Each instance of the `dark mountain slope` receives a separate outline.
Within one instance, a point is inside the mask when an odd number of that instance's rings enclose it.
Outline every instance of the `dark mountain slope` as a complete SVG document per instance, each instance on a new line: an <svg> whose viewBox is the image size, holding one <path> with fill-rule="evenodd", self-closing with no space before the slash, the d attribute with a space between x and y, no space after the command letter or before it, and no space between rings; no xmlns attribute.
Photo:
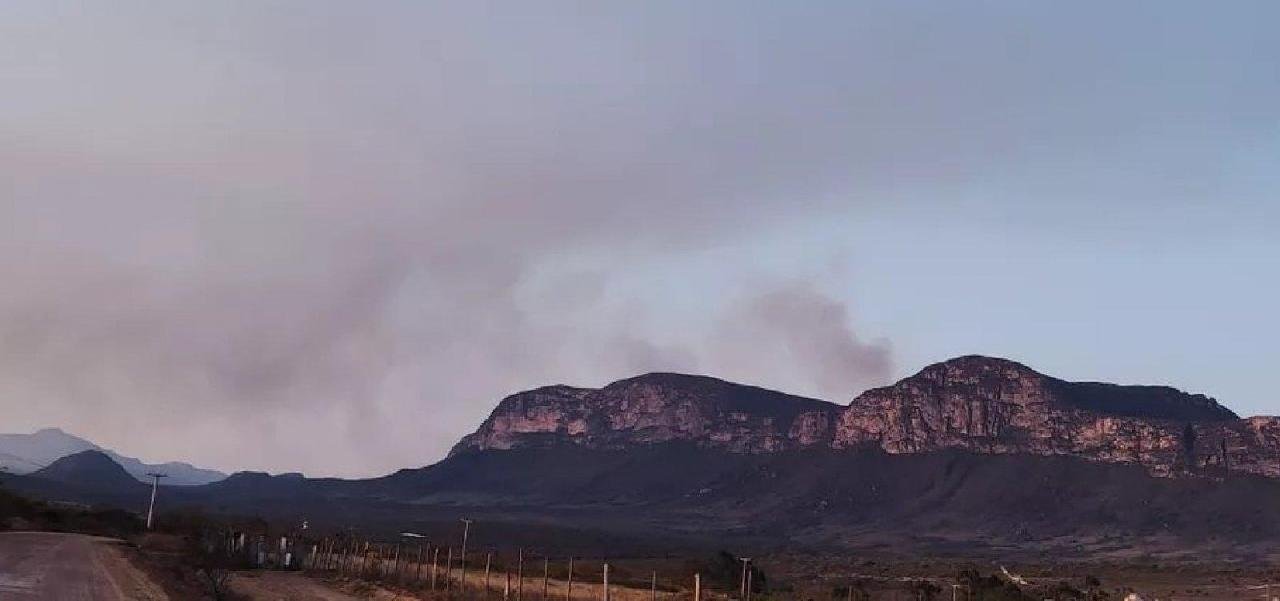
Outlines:
<svg viewBox="0 0 1280 601"><path fill-rule="evenodd" d="M90 450L77 453L60 459L42 469L27 475L12 475L4 479L4 487L23 494L46 500L108 506L134 511L145 509L151 487L137 481L118 464L103 452Z"/></svg>
<svg viewBox="0 0 1280 601"><path fill-rule="evenodd" d="M30 474L35 478L63 483L91 490L113 491L130 490L145 486L135 479L110 457L101 451L87 450L58 459L48 466Z"/></svg>
<svg viewBox="0 0 1280 601"><path fill-rule="evenodd" d="M1112 549L1205 548L1230 542L1234 553L1253 553L1270 538L1280 534L1280 521L1258 509L1280 501L1280 482L1255 476L1221 481L1151 477L1139 466L1101 464L1067 457L993 456L952 451L896 455L875 451L802 450L770 454L743 454L665 443L627 451L591 450L576 446L484 452L458 456L426 469L401 472L386 479L388 488L422 506L449 507L498 520L511 513L536 514L545 522L633 532L664 533L672 536L802 546L863 548L889 544L916 549L980 551L1006 546L1030 551L1070 544L1066 552L1084 553L1089 545L1109 544Z"/></svg>

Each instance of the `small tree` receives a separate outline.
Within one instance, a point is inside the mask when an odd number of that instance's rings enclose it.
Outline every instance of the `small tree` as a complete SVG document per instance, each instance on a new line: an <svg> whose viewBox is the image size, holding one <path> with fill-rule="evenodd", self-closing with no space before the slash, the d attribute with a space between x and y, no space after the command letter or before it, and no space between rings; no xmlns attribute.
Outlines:
<svg viewBox="0 0 1280 601"><path fill-rule="evenodd" d="M934 601L938 596L941 591L940 587L933 583L928 581L920 581L914 587L914 591L917 599L921 601Z"/></svg>
<svg viewBox="0 0 1280 601"><path fill-rule="evenodd" d="M188 537L189 546L187 555L196 574L212 599L216 601L225 601L230 598L230 582L232 570L239 566L236 558L229 554L224 544L225 536L220 532L213 530L206 530L202 535Z"/></svg>

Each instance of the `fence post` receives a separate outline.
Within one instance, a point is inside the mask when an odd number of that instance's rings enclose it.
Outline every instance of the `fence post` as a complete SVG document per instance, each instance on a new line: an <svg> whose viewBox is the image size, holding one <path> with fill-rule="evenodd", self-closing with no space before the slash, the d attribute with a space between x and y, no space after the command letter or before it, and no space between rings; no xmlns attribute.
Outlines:
<svg viewBox="0 0 1280 601"><path fill-rule="evenodd" d="M602 597L603 601L610 601L609 576L609 565L606 561L603 565L602 585L603 593Z"/></svg>
<svg viewBox="0 0 1280 601"><path fill-rule="evenodd" d="M523 591L523 548L518 548L517 577L516 600L519 601L523 601L522 595Z"/></svg>
<svg viewBox="0 0 1280 601"><path fill-rule="evenodd" d="M424 551L423 547L420 543L418 546L417 557L414 580L415 584L421 582L421 577L424 558Z"/></svg>
<svg viewBox="0 0 1280 601"><path fill-rule="evenodd" d="M549 581L549 558L544 555L544 562L543 581L541 601L548 601Z"/></svg>
<svg viewBox="0 0 1280 601"><path fill-rule="evenodd" d="M445 591L452 591L452 562L453 556L451 546L447 550L445 577Z"/></svg>
<svg viewBox="0 0 1280 601"><path fill-rule="evenodd" d="M657 601L656 575L656 570L652 572L651 585L651 595L652 601Z"/></svg>
<svg viewBox="0 0 1280 601"><path fill-rule="evenodd" d="M432 563L430 575L430 589L434 591L437 587L438 560L439 558L439 548L437 545L433 551Z"/></svg>
<svg viewBox="0 0 1280 601"><path fill-rule="evenodd" d="M400 568L400 544L397 544L395 548L393 564L392 570L394 575L394 581L398 583L401 581Z"/></svg>
<svg viewBox="0 0 1280 601"><path fill-rule="evenodd" d="M371 544L367 541L366 541L362 558L360 576L362 578L369 578L369 557L372 550Z"/></svg>
<svg viewBox="0 0 1280 601"><path fill-rule="evenodd" d="M489 599L491 590L491 582L490 578L491 574L491 569L492 551L488 551L486 555L484 583L484 598L486 601Z"/></svg>
<svg viewBox="0 0 1280 601"><path fill-rule="evenodd" d="M701 581L700 574L695 574L694 581L694 601L701 601Z"/></svg>
<svg viewBox="0 0 1280 601"><path fill-rule="evenodd" d="M571 601L572 597L573 577L574 558L571 556L568 561L568 571L566 591L566 601Z"/></svg>

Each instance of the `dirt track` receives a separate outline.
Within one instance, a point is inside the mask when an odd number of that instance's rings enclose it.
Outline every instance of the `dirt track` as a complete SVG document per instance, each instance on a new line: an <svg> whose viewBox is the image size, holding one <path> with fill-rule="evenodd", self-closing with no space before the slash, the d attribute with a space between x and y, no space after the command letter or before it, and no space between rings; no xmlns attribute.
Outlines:
<svg viewBox="0 0 1280 601"><path fill-rule="evenodd" d="M234 575L230 584L234 591L257 601L351 601L362 598L342 593L324 583L309 578L300 574L283 572L245 572ZM394 598L374 596L373 599Z"/></svg>
<svg viewBox="0 0 1280 601"><path fill-rule="evenodd" d="M126 560L117 547L118 541L74 534L32 532L0 533L0 599L24 600L29 599L68 601L167 601L167 597L160 588Z"/></svg>

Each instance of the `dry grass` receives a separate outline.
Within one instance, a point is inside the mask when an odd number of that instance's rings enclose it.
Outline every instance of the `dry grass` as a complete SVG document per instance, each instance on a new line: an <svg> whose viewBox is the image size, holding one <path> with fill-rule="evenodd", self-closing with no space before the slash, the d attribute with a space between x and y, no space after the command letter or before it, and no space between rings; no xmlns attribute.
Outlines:
<svg viewBox="0 0 1280 601"><path fill-rule="evenodd" d="M424 599L445 596L457 598L520 601L599 601L603 598L602 567L575 564L572 590L566 576L567 564L559 561L554 572L549 570L544 582L542 561L526 563L522 584L517 570L489 569L487 576L483 568L469 567L466 576L465 594L459 569L455 567L447 577L443 566L436 567L436 587L431 589L431 563L389 561L351 556L347 561L346 574L353 577L358 574ZM627 574L625 583L611 577L609 592L610 601L654 601L655 596L652 588L635 586L635 574ZM693 583L691 578L686 588L660 581L656 596L657 601L691 601L693 597ZM704 589L702 598L706 600L725 599L723 595ZM393 576L398 570L399 578Z"/></svg>

